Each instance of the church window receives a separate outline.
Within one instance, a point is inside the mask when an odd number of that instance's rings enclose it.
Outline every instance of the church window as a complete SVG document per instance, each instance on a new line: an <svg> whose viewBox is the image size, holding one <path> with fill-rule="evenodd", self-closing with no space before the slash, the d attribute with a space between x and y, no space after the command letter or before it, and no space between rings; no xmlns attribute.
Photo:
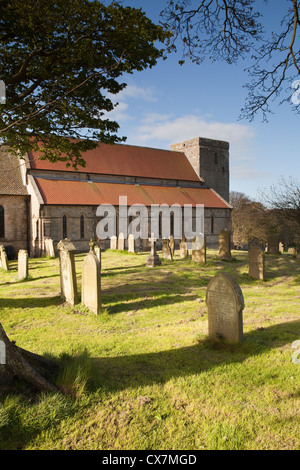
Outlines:
<svg viewBox="0 0 300 470"><path fill-rule="evenodd" d="M62 221L63 234L63 238L67 238L67 219L66 215L64 215Z"/></svg>
<svg viewBox="0 0 300 470"><path fill-rule="evenodd" d="M84 224L84 217L85 216L81 215L80 220L80 238L83 239L85 235L84 232L85 232L84 227L85 229Z"/></svg>
<svg viewBox="0 0 300 470"><path fill-rule="evenodd" d="M214 231L214 217L212 214L211 219L211 232L213 235Z"/></svg>
<svg viewBox="0 0 300 470"><path fill-rule="evenodd" d="M4 210L3 206L0 206L0 238L4 238L5 234L4 217Z"/></svg>
<svg viewBox="0 0 300 470"><path fill-rule="evenodd" d="M214 159L216 165L218 162L218 157L217 153L214 154Z"/></svg>

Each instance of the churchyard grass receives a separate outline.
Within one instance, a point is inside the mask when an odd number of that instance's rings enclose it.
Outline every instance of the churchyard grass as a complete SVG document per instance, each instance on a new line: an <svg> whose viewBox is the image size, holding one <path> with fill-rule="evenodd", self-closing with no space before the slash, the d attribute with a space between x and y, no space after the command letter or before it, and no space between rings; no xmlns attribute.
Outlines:
<svg viewBox="0 0 300 470"><path fill-rule="evenodd" d="M108 249L102 255L102 314L97 317L80 304L70 307L60 300L59 260L43 258L29 260L29 278L18 282L17 261L10 261L10 272L0 271L0 321L10 339L23 348L57 360L60 365L60 374L55 379L64 393L30 395L19 383L20 395L0 393L0 449L142 449L179 450L212 449L300 449L300 365L292 362L292 342L300 339L300 260L290 255L266 255L266 279L262 281L248 277L248 252L232 251L232 261L220 261L215 250L207 250L207 266L195 264L191 259L181 259L177 250L174 262L162 259L162 265L152 268L146 267L147 253L130 254ZM233 275L241 287L245 302L243 315L244 343L234 346L208 341L205 296L208 281L221 270ZM84 255L79 253L75 256L79 296L81 292L81 274Z"/></svg>

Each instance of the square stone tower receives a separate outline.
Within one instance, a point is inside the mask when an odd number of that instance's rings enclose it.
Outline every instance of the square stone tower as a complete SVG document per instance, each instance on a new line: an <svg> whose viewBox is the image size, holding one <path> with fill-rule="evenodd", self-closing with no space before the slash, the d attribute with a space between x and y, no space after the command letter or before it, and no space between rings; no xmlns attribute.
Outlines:
<svg viewBox="0 0 300 470"><path fill-rule="evenodd" d="M229 142L199 137L193 139L172 145L170 150L177 151L183 151L199 177L203 178L206 184L213 189L224 199L228 202L229 200Z"/></svg>

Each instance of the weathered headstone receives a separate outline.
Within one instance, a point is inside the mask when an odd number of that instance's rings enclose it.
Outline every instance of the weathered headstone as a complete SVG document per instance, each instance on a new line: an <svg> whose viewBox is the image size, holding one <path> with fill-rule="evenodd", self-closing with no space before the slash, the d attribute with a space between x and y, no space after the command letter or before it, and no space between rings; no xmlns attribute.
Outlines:
<svg viewBox="0 0 300 470"><path fill-rule="evenodd" d="M18 280L23 280L27 278L28 276L28 254L27 250L19 250L18 255Z"/></svg>
<svg viewBox="0 0 300 470"><path fill-rule="evenodd" d="M278 255L279 249L279 239L278 235L274 234L268 236L268 247L267 252L270 254L274 254Z"/></svg>
<svg viewBox="0 0 300 470"><path fill-rule="evenodd" d="M171 235L169 239L169 244L172 255L172 258L174 258L175 250L175 241L173 236Z"/></svg>
<svg viewBox="0 0 300 470"><path fill-rule="evenodd" d="M208 310L208 329L209 337L213 339L222 339L230 343L240 343L243 339L243 321L242 314L244 307L244 300L242 292L238 284L231 276L226 273L220 272L209 282L206 293L206 303Z"/></svg>
<svg viewBox="0 0 300 470"><path fill-rule="evenodd" d="M128 237L128 252L133 253L135 253L135 243L134 236L133 234L129 234Z"/></svg>
<svg viewBox="0 0 300 470"><path fill-rule="evenodd" d="M117 248L117 238L116 236L112 236L110 240L110 249L116 250Z"/></svg>
<svg viewBox="0 0 300 470"><path fill-rule="evenodd" d="M289 247L288 250L288 254L295 255L296 255L296 248L294 247Z"/></svg>
<svg viewBox="0 0 300 470"><path fill-rule="evenodd" d="M194 237L192 245L192 261L202 264L206 264L206 237L202 234L200 234L195 237Z"/></svg>
<svg viewBox="0 0 300 470"><path fill-rule="evenodd" d="M146 264L149 267L153 267L159 265L161 265L161 261L157 253L156 252L156 239L154 238L150 238L149 240L151 244L151 248Z"/></svg>
<svg viewBox="0 0 300 470"><path fill-rule="evenodd" d="M76 304L78 301L77 284L75 266L75 254L76 248L70 240L66 238L62 240L58 243L57 248L59 250L60 270L60 274L61 296L64 301L72 305Z"/></svg>
<svg viewBox="0 0 300 470"><path fill-rule="evenodd" d="M8 271L9 269L9 267L7 255L5 249L3 245L0 245L0 267L5 270Z"/></svg>
<svg viewBox="0 0 300 470"><path fill-rule="evenodd" d="M6 365L6 346L4 341L0 340L0 365Z"/></svg>
<svg viewBox="0 0 300 470"><path fill-rule="evenodd" d="M180 257L182 258L186 258L188 257L188 253L187 246L186 237L183 235L181 239L180 246Z"/></svg>
<svg viewBox="0 0 300 470"><path fill-rule="evenodd" d="M230 234L228 230L226 229L222 229L219 234L219 257L223 259L231 259L230 242Z"/></svg>
<svg viewBox="0 0 300 470"><path fill-rule="evenodd" d="M94 251L94 247L90 245L90 251L86 257L84 258L82 272L82 296L81 301L83 305L84 305L97 315L101 312L101 271L100 262Z"/></svg>
<svg viewBox="0 0 300 470"><path fill-rule="evenodd" d="M249 265L249 275L255 279L264 280L265 264L265 256L263 250L257 246L251 246L249 250L248 249Z"/></svg>
<svg viewBox="0 0 300 470"><path fill-rule="evenodd" d="M283 254L284 252L284 245L281 241L279 244L279 252Z"/></svg>
<svg viewBox="0 0 300 470"><path fill-rule="evenodd" d="M118 242L118 250L124 251L125 249L125 240L124 235L121 231L121 233L119 233Z"/></svg>
<svg viewBox="0 0 300 470"><path fill-rule="evenodd" d="M173 260L172 252L170 246L169 240L167 239L163 239L162 242L163 242L162 251L162 257L165 259Z"/></svg>
<svg viewBox="0 0 300 470"><path fill-rule="evenodd" d="M45 247L46 255L52 257L50 258L55 258L55 254L54 245L53 239L47 238L45 240Z"/></svg>

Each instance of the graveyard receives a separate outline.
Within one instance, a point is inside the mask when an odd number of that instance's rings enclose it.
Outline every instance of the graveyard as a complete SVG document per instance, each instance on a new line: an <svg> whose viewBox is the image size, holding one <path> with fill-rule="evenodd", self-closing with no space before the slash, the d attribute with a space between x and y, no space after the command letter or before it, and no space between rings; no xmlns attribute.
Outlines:
<svg viewBox="0 0 300 470"><path fill-rule="evenodd" d="M300 374L296 346L300 337L299 307L300 289L300 259L291 253L265 254L263 270L256 278L249 268L248 251L232 250L230 257L220 257L217 250L207 249L204 263L191 256L181 258L179 247L168 258L159 250L151 255L160 259L153 266L147 263L152 252L133 253L109 248L101 253L101 304L96 313L82 302L84 285L90 297L91 286L82 282L87 268L86 253L73 253L77 291L74 304L61 297L60 261L58 257L29 258L27 276L21 276L17 260L9 261L9 270L0 268L1 323L9 338L20 347L58 362L59 372L53 379L59 390L53 393L34 393L21 382L15 384L16 389L1 397L0 418L0 449L107 450L146 449L227 450L298 449L300 444L299 396ZM211 304L207 298L209 285L220 277L235 279L244 301L239 304L239 328L243 330L237 341L228 342L221 338L213 339L209 334L208 307L215 303L224 286L215 284ZM94 258L93 270L99 270L98 262Z"/></svg>

